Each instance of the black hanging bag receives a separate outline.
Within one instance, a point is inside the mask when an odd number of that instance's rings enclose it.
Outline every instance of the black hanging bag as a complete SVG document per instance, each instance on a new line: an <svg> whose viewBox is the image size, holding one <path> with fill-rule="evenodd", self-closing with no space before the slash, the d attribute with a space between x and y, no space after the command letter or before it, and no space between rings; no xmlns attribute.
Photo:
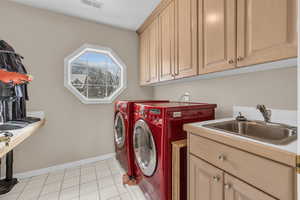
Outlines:
<svg viewBox="0 0 300 200"><path fill-rule="evenodd" d="M11 120L15 120L24 119L26 116L26 100L28 100L28 96L27 85L25 84L14 86L8 84L0 83L0 96L1 102L5 109L9 111L9 112L4 113L6 121ZM23 57L16 53L14 49L8 43L3 40L0 40L0 69L3 69L7 71L20 73L27 74L27 72L22 62Z"/></svg>

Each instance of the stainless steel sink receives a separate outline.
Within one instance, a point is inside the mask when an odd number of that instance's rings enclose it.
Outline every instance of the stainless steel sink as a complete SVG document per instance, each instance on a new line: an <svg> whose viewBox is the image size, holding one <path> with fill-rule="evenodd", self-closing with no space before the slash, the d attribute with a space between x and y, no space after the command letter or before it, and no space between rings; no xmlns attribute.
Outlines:
<svg viewBox="0 0 300 200"><path fill-rule="evenodd" d="M281 145L289 143L292 141L297 139L297 127L293 127L282 124L264 122L262 121L243 121L231 120L233 121L228 121L203 125L206 127L227 132L233 134L254 139L268 143Z"/></svg>
<svg viewBox="0 0 300 200"><path fill-rule="evenodd" d="M19 122L11 121L3 124L0 124L0 131L4 131L15 130L23 128L27 126L29 124L25 122Z"/></svg>

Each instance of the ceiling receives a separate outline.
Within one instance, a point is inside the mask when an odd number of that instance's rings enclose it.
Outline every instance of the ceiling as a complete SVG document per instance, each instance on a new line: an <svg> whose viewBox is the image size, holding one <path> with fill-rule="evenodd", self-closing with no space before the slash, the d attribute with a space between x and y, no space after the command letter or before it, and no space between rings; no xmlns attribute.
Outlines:
<svg viewBox="0 0 300 200"><path fill-rule="evenodd" d="M150 14L161 0L90 0L92 1L96 1L102 4L101 8L92 7L82 3L82 0L12 0L12 1L35 7L45 9L63 14L82 18L83 19L94 21L94 22L108 24L114 26L128 29L133 30L137 30L139 27Z"/></svg>

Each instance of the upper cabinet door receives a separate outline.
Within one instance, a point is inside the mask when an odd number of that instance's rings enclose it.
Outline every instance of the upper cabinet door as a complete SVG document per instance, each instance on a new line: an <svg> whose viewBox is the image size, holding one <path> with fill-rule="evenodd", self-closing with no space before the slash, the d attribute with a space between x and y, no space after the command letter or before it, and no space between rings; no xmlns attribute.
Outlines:
<svg viewBox="0 0 300 200"><path fill-rule="evenodd" d="M283 59L297 56L297 4L297 0L238 0L237 3L238 8L237 21L237 66L244 66L261 63Z"/></svg>
<svg viewBox="0 0 300 200"><path fill-rule="evenodd" d="M199 0L198 7L198 13L199 11L198 20L198 34L199 38L198 42L199 50L198 56L199 62L199 74L221 71L228 69L235 68L236 64L235 60L236 60L236 0Z"/></svg>
<svg viewBox="0 0 300 200"><path fill-rule="evenodd" d="M154 83L159 81L158 75L159 65L159 58L160 60L159 51L159 27L158 18L156 18L149 27L148 29L149 33L149 59L150 83Z"/></svg>
<svg viewBox="0 0 300 200"><path fill-rule="evenodd" d="M189 200L223 200L223 173L222 171L190 154L189 167Z"/></svg>
<svg viewBox="0 0 300 200"><path fill-rule="evenodd" d="M225 192L225 200L276 200L276 199L253 187L231 176L227 174L225 174L225 186L224 184Z"/></svg>
<svg viewBox="0 0 300 200"><path fill-rule="evenodd" d="M161 81L173 79L174 75L175 59L175 30L174 26L175 20L174 9L174 1L172 1L167 8L165 8L162 12L159 17L159 26L160 38L161 50L160 69L159 76Z"/></svg>
<svg viewBox="0 0 300 200"><path fill-rule="evenodd" d="M197 63L197 0L174 0L175 2L175 51L176 58L175 71L176 78L180 78L192 76L197 74L198 70Z"/></svg>
<svg viewBox="0 0 300 200"><path fill-rule="evenodd" d="M140 35L140 84L143 85L149 84L150 80L149 63L149 39L148 30L146 30L141 34Z"/></svg>

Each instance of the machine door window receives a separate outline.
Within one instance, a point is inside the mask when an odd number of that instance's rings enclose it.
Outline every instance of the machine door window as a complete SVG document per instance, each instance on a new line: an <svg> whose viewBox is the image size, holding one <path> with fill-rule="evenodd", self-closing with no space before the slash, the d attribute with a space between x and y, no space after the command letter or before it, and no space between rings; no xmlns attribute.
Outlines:
<svg viewBox="0 0 300 200"><path fill-rule="evenodd" d="M157 155L155 142L151 131L145 121L141 120L140 120L136 122L134 129L134 150L136 159L140 168L144 175L148 176L152 176L154 173L156 168L157 162Z"/></svg>
<svg viewBox="0 0 300 200"><path fill-rule="evenodd" d="M125 126L124 119L121 113L120 112L116 115L115 120L114 130L115 134L115 142L118 148L122 148L124 146L125 142L125 136L126 138L125 130L126 130Z"/></svg>

